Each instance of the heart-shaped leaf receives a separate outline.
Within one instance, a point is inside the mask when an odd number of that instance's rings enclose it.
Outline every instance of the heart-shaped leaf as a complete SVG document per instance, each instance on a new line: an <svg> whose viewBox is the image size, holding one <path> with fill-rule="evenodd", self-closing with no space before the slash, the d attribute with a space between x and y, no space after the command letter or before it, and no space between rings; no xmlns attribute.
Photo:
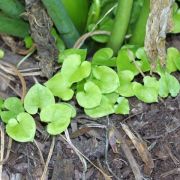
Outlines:
<svg viewBox="0 0 180 180"><path fill-rule="evenodd" d="M143 72L146 72L150 70L150 64L147 56L145 52L144 48L139 48L136 52L136 56L139 60L140 59L141 66L140 67Z"/></svg>
<svg viewBox="0 0 180 180"><path fill-rule="evenodd" d="M81 107L88 108L93 108L99 105L101 101L102 95L100 90L98 86L92 82L90 81L89 81L84 84L84 91L79 91L76 96L76 98L78 102L78 103Z"/></svg>
<svg viewBox="0 0 180 180"><path fill-rule="evenodd" d="M177 10L174 15L173 18L173 22L174 26L173 29L173 33L179 33L180 31L180 9L177 9Z"/></svg>
<svg viewBox="0 0 180 180"><path fill-rule="evenodd" d="M91 72L91 63L87 61L83 61L85 62L82 62L80 66L78 68L71 76L69 79L69 82L72 84L76 82L80 82L81 81L85 78L89 76Z"/></svg>
<svg viewBox="0 0 180 180"><path fill-rule="evenodd" d="M41 121L49 123L48 124L47 129L48 133L52 135L56 135L61 133L69 126L71 117L74 117L75 113L75 109L69 104L65 103L61 103L57 104L54 104L46 107L42 109L41 114L40 112L40 117Z"/></svg>
<svg viewBox="0 0 180 180"><path fill-rule="evenodd" d="M50 89L54 96L56 96L63 99L64 101L68 101L69 100L73 97L74 91L70 88L71 84L72 83L69 83L65 77L60 73L58 73L49 80L44 84L49 88L47 89Z"/></svg>
<svg viewBox="0 0 180 180"><path fill-rule="evenodd" d="M121 71L128 70L134 73L134 75L140 74L139 73L139 72L135 65L133 61L130 57L130 54L127 52L131 52L133 55L132 51L131 51L127 49L122 48L119 52L117 57L116 61L118 72L119 73ZM141 63L138 61L136 61L136 63L141 69Z"/></svg>
<svg viewBox="0 0 180 180"><path fill-rule="evenodd" d="M93 78L95 79L91 80L100 88L102 93L111 93L115 91L119 86L119 79L117 73L112 69L106 66L95 66L93 69L92 74L93 72Z"/></svg>
<svg viewBox="0 0 180 180"><path fill-rule="evenodd" d="M87 50L85 49L76 49L70 48L72 49L67 49L63 51L59 54L58 62L61 63L65 60L63 59L65 59L70 55L77 54L75 55L80 55L82 63L86 58L87 52Z"/></svg>
<svg viewBox="0 0 180 180"><path fill-rule="evenodd" d="M110 66L112 67L116 66L116 58L112 58L113 54L113 50L110 48L103 48L99 50L94 54L94 55L92 59L92 64L97 65L101 65Z"/></svg>
<svg viewBox="0 0 180 180"><path fill-rule="evenodd" d="M64 77L65 79L69 81L70 84L80 81L85 78L89 76L91 71L91 63L86 61L82 62L81 63L81 59L80 55L74 54L73 55L69 55L64 61L61 69L61 73Z"/></svg>
<svg viewBox="0 0 180 180"><path fill-rule="evenodd" d="M21 142L27 142L31 141L31 143L34 139L36 129L36 125L34 120L32 116L27 113L23 112L18 115L17 118L14 118L9 120L7 125L6 126L6 131L9 136L16 141Z"/></svg>
<svg viewBox="0 0 180 180"><path fill-rule="evenodd" d="M178 69L179 71L180 69L180 52L175 48L168 48L167 53L167 61L166 66L167 70L169 73L174 72Z"/></svg>
<svg viewBox="0 0 180 180"><path fill-rule="evenodd" d="M24 106L26 111L31 114L36 114L38 111L38 109L41 109L47 106L55 103L55 100L53 95L51 91L46 87L40 84L35 84L35 85L31 87L26 96L24 100Z"/></svg>
<svg viewBox="0 0 180 180"><path fill-rule="evenodd" d="M114 105L116 103L119 96L119 94L115 92L107 94L103 95L108 98L112 105L113 104Z"/></svg>
<svg viewBox="0 0 180 180"><path fill-rule="evenodd" d="M113 114L114 113L114 109L113 105L106 96L103 95L101 101L100 105L94 108L90 109L85 109L85 113L89 116L93 118L98 118L109 115L109 114Z"/></svg>
<svg viewBox="0 0 180 180"><path fill-rule="evenodd" d="M158 102L159 83L156 79L152 77L147 76L143 79L144 83L144 87L142 84L135 82L133 82L133 90L136 97L142 101L147 103Z"/></svg>
<svg viewBox="0 0 180 180"><path fill-rule="evenodd" d="M128 70L123 70L125 71L120 71L118 74L120 82L120 86L118 87L117 91L121 96L128 97L134 96L133 87L133 85L131 81L134 79L134 73Z"/></svg>
<svg viewBox="0 0 180 180"><path fill-rule="evenodd" d="M117 103L114 107L115 111L115 114L125 114L123 115L128 114L129 114L130 109L128 100L127 99L123 97L119 97L117 101L118 105Z"/></svg>
<svg viewBox="0 0 180 180"><path fill-rule="evenodd" d="M11 97L9 98L4 101L3 108L7 110L2 111L1 113L1 117L3 121L3 122L8 123L8 121L12 118L16 118L16 117L19 113L24 112L24 110L22 102L16 97Z"/></svg>
<svg viewBox="0 0 180 180"><path fill-rule="evenodd" d="M177 79L173 76L168 73L166 73L166 77L168 85L169 92L172 97L176 97L178 94L180 90L180 85Z"/></svg>

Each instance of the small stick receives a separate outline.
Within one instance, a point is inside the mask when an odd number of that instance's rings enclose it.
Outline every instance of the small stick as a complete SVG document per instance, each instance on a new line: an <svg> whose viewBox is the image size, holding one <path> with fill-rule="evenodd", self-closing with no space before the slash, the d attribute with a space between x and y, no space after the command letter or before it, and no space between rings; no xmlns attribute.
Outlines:
<svg viewBox="0 0 180 180"><path fill-rule="evenodd" d="M100 172L101 172L105 179L106 180L111 180L111 177L109 176L98 167L89 159L82 153L72 144L70 144L74 146L72 147L77 150L75 151L77 152L85 159L93 166ZM63 135L60 135L64 140L68 143L67 137L66 139Z"/></svg>
<svg viewBox="0 0 180 180"><path fill-rule="evenodd" d="M45 166L45 162L40 148L36 140L34 138L34 142L39 152L41 162L43 166Z"/></svg>
<svg viewBox="0 0 180 180"><path fill-rule="evenodd" d="M125 154L128 161L130 165L132 170L135 177L135 180L142 180L143 178L143 177L141 173L138 165L131 152L130 149L126 143L125 139L123 137L120 132L121 131L118 131L115 127L116 131L116 134L119 139L121 143L121 147L124 153Z"/></svg>
<svg viewBox="0 0 180 180"><path fill-rule="evenodd" d="M79 38L74 45L73 48L75 48L79 49L85 41L86 39L94 35L108 35L112 34L108 31L104 31L99 30L95 31L86 33Z"/></svg>
<svg viewBox="0 0 180 180"><path fill-rule="evenodd" d="M50 160L51 159L55 144L55 136L53 136L52 142L50 148L46 163L44 169L43 173L40 179L41 180L46 180L46 177L45 177L47 173L48 167Z"/></svg>
<svg viewBox="0 0 180 180"><path fill-rule="evenodd" d="M2 160L4 161L0 161L0 165L4 164L8 159L10 154L10 152L12 145L12 138L9 137L9 142L8 143L6 157Z"/></svg>

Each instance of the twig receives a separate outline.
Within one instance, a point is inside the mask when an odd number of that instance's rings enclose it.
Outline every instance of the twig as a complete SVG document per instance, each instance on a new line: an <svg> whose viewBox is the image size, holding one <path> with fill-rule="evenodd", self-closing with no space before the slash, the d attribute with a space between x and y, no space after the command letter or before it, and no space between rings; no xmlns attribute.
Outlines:
<svg viewBox="0 0 180 180"><path fill-rule="evenodd" d="M73 146L76 150L76 152L77 152L83 157L93 166L100 172L101 172L105 179L106 180L111 180L111 177L109 176L98 167L90 160L82 153L72 144ZM63 135L60 135L67 143L68 141Z"/></svg>
<svg viewBox="0 0 180 180"><path fill-rule="evenodd" d="M14 91L17 95L21 97L21 94L9 83L5 80L4 77L0 77L3 79L4 79L4 83L6 83L7 86Z"/></svg>
<svg viewBox="0 0 180 180"><path fill-rule="evenodd" d="M9 137L9 142L8 143L6 157L2 160L4 161L0 161L0 165L3 164L8 160L10 153L12 145L12 138Z"/></svg>
<svg viewBox="0 0 180 180"><path fill-rule="evenodd" d="M20 60L16 67L19 68L19 66L33 54L35 50L35 47L33 47L33 49L25 56Z"/></svg>
<svg viewBox="0 0 180 180"><path fill-rule="evenodd" d="M82 180L86 180L86 175L85 174L87 170L87 165L86 160L82 157L81 153L80 155L79 153L75 147L74 146L72 142L71 141L68 130L66 128L65 133L65 134L67 141L72 148L78 156L83 165L83 171Z"/></svg>
<svg viewBox="0 0 180 180"><path fill-rule="evenodd" d="M12 69L12 72L10 72L13 76L14 74L14 73L18 76L21 82L22 87L22 91L21 100L24 101L24 98L26 94L26 88L27 90L26 85L26 83L24 78L17 68L13 65L3 61L0 61L0 64L8 67Z"/></svg>
<svg viewBox="0 0 180 180"><path fill-rule="evenodd" d="M145 75L141 69L138 65L135 60L132 52L128 49L128 55L129 57L133 62L137 69L143 77L144 79Z"/></svg>
<svg viewBox="0 0 180 180"><path fill-rule="evenodd" d="M173 174L180 174L180 168L176 168L174 169L169 171L162 174L161 173L161 177L165 178L166 177Z"/></svg>
<svg viewBox="0 0 180 180"><path fill-rule="evenodd" d="M77 48L78 49L82 46L86 39L94 35L108 35L112 34L108 31L104 31L99 30L95 31L86 33L79 38L74 45L73 48Z"/></svg>
<svg viewBox="0 0 180 180"><path fill-rule="evenodd" d="M116 130L116 134L119 139L119 140L121 143L121 147L124 153L125 154L128 161L131 167L133 173L135 177L135 180L142 180L143 178L142 173L141 175L140 169L130 150L130 149L126 143L125 139L122 136L120 132L121 131L119 131L114 127Z"/></svg>
<svg viewBox="0 0 180 180"><path fill-rule="evenodd" d="M51 159L55 144L55 136L53 136L52 141L49 152L46 162L43 173L40 179L40 180L44 180L47 178L45 177L47 173L48 167L50 160Z"/></svg>
<svg viewBox="0 0 180 180"><path fill-rule="evenodd" d="M4 137L5 139L4 133L4 129L2 124L0 124L1 139L1 143L0 154L0 161L3 161L4 153L4 144L5 146ZM2 179L2 172L3 164L0 164L0 179Z"/></svg>
<svg viewBox="0 0 180 180"><path fill-rule="evenodd" d="M34 142L39 152L41 162L43 166L45 166L45 162L40 148L36 140L34 138Z"/></svg>
<svg viewBox="0 0 180 180"><path fill-rule="evenodd" d="M109 165L108 160L108 154L109 140L109 128L106 128L106 139L105 154L105 162L107 167L109 171L115 178L115 179L120 180L122 179L118 177L112 170ZM106 119L107 119L107 127L111 126L110 125L109 118L108 115Z"/></svg>

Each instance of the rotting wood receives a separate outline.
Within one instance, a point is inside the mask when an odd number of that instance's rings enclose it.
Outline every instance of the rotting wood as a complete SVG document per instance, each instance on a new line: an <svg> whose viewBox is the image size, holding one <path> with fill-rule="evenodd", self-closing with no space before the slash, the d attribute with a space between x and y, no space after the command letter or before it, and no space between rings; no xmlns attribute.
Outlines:
<svg viewBox="0 0 180 180"><path fill-rule="evenodd" d="M25 0L26 4L26 6L27 16L30 24L31 34L32 37L36 45L38 53L38 57L37 58L40 62L40 67L44 76L48 77L48 78L52 76L54 71L54 62L57 60L58 56L58 51L55 44L55 40L54 39L50 33L51 27L52 29L53 24L51 20L48 16L40 1L38 0Z"/></svg>

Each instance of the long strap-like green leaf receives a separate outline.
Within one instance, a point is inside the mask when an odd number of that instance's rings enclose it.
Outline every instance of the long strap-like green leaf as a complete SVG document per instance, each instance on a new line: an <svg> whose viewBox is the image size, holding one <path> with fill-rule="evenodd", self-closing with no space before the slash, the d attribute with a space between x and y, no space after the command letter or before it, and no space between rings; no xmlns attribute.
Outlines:
<svg viewBox="0 0 180 180"><path fill-rule="evenodd" d="M79 38L79 34L77 30L71 20L67 13L61 0L42 0L42 1L48 12L48 13L52 19L58 31L63 39L65 43L68 48L73 47L73 46L78 38Z"/></svg>
<svg viewBox="0 0 180 180"><path fill-rule="evenodd" d="M9 16L13 17L14 18L19 18L20 16L25 10L24 6L21 4L19 0L0 0L0 10L1 10L6 14Z"/></svg>
<svg viewBox="0 0 180 180"><path fill-rule="evenodd" d="M1 13L0 14L0 33L4 33L10 35L23 38L28 35L29 26L28 23L27 23L20 19L15 19L8 17L5 15Z"/></svg>

